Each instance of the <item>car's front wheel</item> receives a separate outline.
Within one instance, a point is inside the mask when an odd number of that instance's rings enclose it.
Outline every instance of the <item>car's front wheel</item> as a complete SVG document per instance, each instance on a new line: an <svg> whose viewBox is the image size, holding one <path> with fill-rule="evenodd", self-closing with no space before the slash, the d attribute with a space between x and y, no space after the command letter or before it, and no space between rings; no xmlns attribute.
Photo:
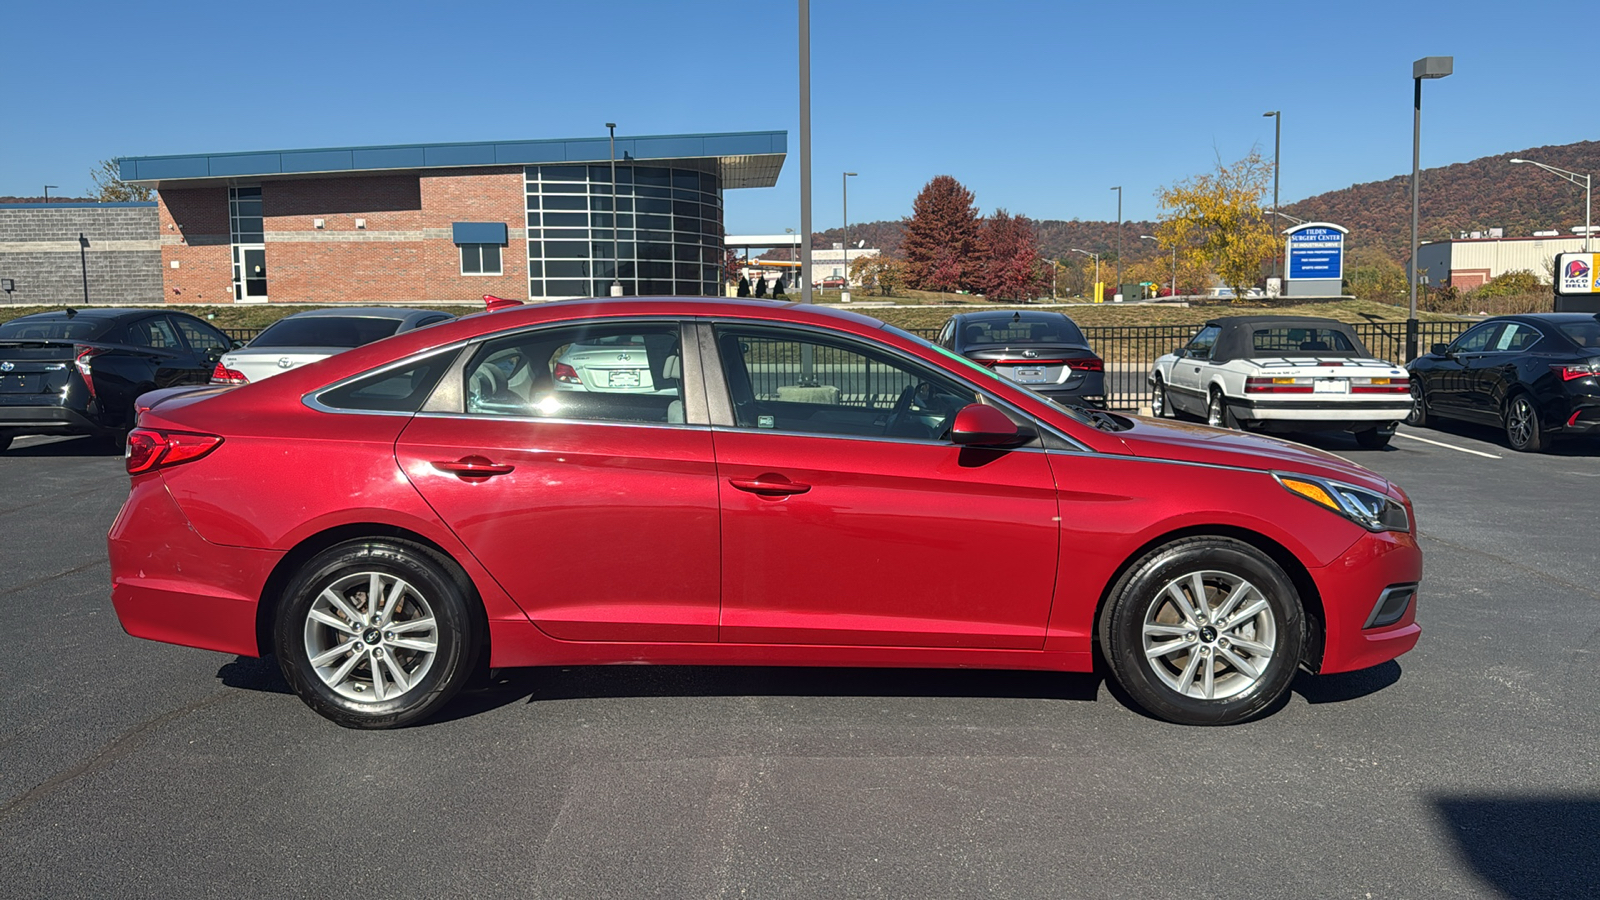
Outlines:
<svg viewBox="0 0 1600 900"><path fill-rule="evenodd" d="M1504 423L1508 441L1511 448L1520 452L1539 452L1545 448L1546 440L1533 399L1526 393L1516 393L1507 404L1504 416Z"/></svg>
<svg viewBox="0 0 1600 900"><path fill-rule="evenodd" d="M284 676L306 705L343 727L372 729L405 726L427 717L452 698L469 678L477 635L467 589L446 567L446 561L427 548L407 542L383 539L348 542L323 551L303 566L288 586L275 623L275 646Z"/></svg>
<svg viewBox="0 0 1600 900"><path fill-rule="evenodd" d="M1159 418L1170 418L1174 415L1163 379L1157 374L1154 379L1151 406L1153 416Z"/></svg>
<svg viewBox="0 0 1600 900"><path fill-rule="evenodd" d="M1099 625L1100 647L1117 681L1141 708L1162 719L1186 725L1227 725L1247 721L1283 698L1297 670L1304 641L1305 620L1297 591L1281 567L1254 546L1224 537L1193 537L1158 548L1137 561L1117 583Z"/></svg>

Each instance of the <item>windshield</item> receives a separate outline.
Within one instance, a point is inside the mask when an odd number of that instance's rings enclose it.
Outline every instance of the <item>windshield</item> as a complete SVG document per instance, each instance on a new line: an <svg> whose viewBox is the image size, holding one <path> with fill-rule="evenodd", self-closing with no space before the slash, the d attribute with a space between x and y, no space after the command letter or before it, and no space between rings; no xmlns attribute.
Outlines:
<svg viewBox="0 0 1600 900"><path fill-rule="evenodd" d="M114 322L102 319L30 319L24 318L0 324L0 340L93 340L99 338Z"/></svg>
<svg viewBox="0 0 1600 900"><path fill-rule="evenodd" d="M270 326L249 343L250 347L284 348L289 347L329 347L354 348L395 334L400 324L399 319L349 316L305 316L282 319Z"/></svg>
<svg viewBox="0 0 1600 900"><path fill-rule="evenodd" d="M1016 318L969 321L963 325L963 342L966 346L989 344L995 345L1036 344L1070 344L1087 346L1086 339L1076 325L1064 316L1032 314Z"/></svg>

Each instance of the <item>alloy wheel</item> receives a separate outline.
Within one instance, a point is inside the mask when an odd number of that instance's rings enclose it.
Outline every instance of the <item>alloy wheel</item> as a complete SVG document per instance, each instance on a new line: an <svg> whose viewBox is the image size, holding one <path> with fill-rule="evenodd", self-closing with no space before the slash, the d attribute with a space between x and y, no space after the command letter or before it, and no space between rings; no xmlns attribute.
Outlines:
<svg viewBox="0 0 1600 900"><path fill-rule="evenodd" d="M303 633L305 652L316 675L326 686L344 698L360 703L377 703L398 698L422 681L433 665L438 651L439 627L427 599L407 581L387 572L370 571L348 574L326 586L312 602L305 618Z"/></svg>
<svg viewBox="0 0 1600 900"><path fill-rule="evenodd" d="M1184 574L1171 580L1156 596L1146 612L1142 627L1144 656L1152 671L1167 687L1186 697L1205 700L1226 699L1248 690L1262 678L1277 648L1277 623L1267 598L1258 587L1236 574L1212 569Z"/></svg>
<svg viewBox="0 0 1600 900"><path fill-rule="evenodd" d="M1213 392L1208 407L1207 424L1213 427L1220 428L1226 428L1224 399L1220 393Z"/></svg>
<svg viewBox="0 0 1600 900"><path fill-rule="evenodd" d="M1507 413L1506 428L1508 439L1512 447L1519 450L1527 449L1536 445L1539 428L1536 411L1531 402L1525 395L1519 395L1512 400Z"/></svg>

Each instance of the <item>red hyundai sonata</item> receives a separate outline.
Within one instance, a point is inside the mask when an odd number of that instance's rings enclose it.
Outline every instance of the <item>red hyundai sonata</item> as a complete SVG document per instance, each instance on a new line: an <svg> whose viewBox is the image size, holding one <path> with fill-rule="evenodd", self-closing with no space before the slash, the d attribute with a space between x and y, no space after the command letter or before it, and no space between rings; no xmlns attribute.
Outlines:
<svg viewBox="0 0 1600 900"><path fill-rule="evenodd" d="M1408 498L1387 480L1331 454L1245 433L1062 407L926 341L860 315L760 301L634 299L551 303L480 314L367 345L256 384L151 398L127 446L132 492L108 534L115 608L130 635L243 655L275 654L288 681L311 708L345 727L382 728L416 722L439 710L479 668L623 663L949 667L1092 671L1098 653L1111 674L1148 713L1181 724L1231 724L1264 712L1285 694L1298 668L1330 674L1372 666L1405 653L1419 640L1413 605L1423 568Z"/></svg>

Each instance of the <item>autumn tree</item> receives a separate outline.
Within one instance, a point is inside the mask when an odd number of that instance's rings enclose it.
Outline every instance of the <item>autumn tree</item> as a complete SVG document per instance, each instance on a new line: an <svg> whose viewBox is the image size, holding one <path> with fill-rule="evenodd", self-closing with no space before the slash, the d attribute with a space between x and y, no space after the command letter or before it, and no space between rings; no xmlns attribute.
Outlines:
<svg viewBox="0 0 1600 900"><path fill-rule="evenodd" d="M1360 248L1350 252L1346 267L1347 272L1344 282L1344 292L1361 299L1400 305L1407 302L1409 294L1405 268L1385 251L1379 248Z"/></svg>
<svg viewBox="0 0 1600 900"><path fill-rule="evenodd" d="M1015 300L1030 299L1037 294L1040 274L1038 246L1032 222L1024 215L1013 216L1003 209L998 209L982 223L979 239L983 260L979 285L989 299L1005 298Z"/></svg>
<svg viewBox="0 0 1600 900"><path fill-rule="evenodd" d="M1190 257L1205 264L1241 298L1260 276L1262 263L1276 254L1278 246L1275 232L1261 205L1272 185L1272 168L1254 149L1246 157L1228 166L1218 160L1214 171L1157 191L1163 217L1155 232L1163 247L1178 246L1180 257Z"/></svg>
<svg viewBox="0 0 1600 900"><path fill-rule="evenodd" d="M114 159L101 160L91 171L91 178L95 187L94 198L101 202L114 202L147 201L152 197L152 190L148 187L127 183L120 178L120 171Z"/></svg>
<svg viewBox="0 0 1600 900"><path fill-rule="evenodd" d="M983 258L979 239L980 225L973 194L950 175L940 175L929 181L915 199L912 216L905 223L906 233L901 245L910 286L921 290L952 291L974 287L981 277Z"/></svg>
<svg viewBox="0 0 1600 900"><path fill-rule="evenodd" d="M894 296L904 289L906 281L906 267L904 261L879 255L859 257L851 261L850 274L852 281L861 284L870 290L875 287L883 296Z"/></svg>

